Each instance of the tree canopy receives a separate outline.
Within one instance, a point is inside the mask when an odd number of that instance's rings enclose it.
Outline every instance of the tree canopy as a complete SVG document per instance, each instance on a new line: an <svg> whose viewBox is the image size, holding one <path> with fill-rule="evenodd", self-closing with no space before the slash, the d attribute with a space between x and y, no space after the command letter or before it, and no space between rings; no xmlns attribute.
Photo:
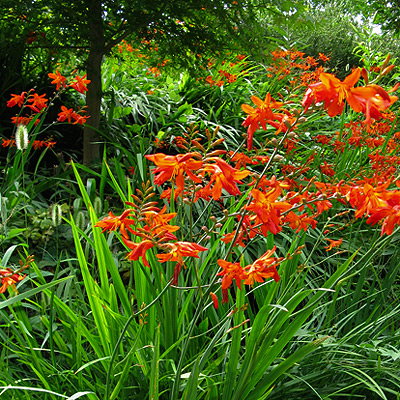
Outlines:
<svg viewBox="0 0 400 400"><path fill-rule="evenodd" d="M41 60L43 68L59 60L59 55L72 49L83 58L87 75L87 79L91 81L86 100L90 123L85 129L84 138L84 162L87 163L99 156L99 148L92 143L99 142L97 132L100 125L100 107L102 94L101 65L103 57L117 44L127 38L145 47L146 44L157 44L150 49L157 49L160 58L167 57L180 66L193 62L193 55L204 54L229 48L238 50L243 43L249 51L252 45L256 52L263 45L261 40L256 38L259 31L257 25L261 15L282 16L282 11L289 12L302 3L294 0L275 2L264 0L244 0L232 1L208 0L178 0L171 2L160 0L127 0L121 1L107 0L35 0L28 2L24 0L13 1L7 0L1 6L3 16L1 22L3 32L12 30L14 34L11 38L5 35L1 39L1 47L14 46L16 41L20 41L19 55L14 64L19 66L15 69L21 74L24 57L29 50L36 49L47 49L47 61Z"/></svg>

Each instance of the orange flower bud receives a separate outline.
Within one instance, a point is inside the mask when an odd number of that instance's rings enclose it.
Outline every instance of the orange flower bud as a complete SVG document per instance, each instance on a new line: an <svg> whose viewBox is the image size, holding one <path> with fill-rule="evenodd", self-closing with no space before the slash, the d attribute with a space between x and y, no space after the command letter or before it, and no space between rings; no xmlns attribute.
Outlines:
<svg viewBox="0 0 400 400"><path fill-rule="evenodd" d="M395 65L393 64L387 67L382 71L381 75L384 76L388 74L394 69Z"/></svg>
<svg viewBox="0 0 400 400"><path fill-rule="evenodd" d="M217 296L212 292L210 292L210 295L212 299L215 309L217 310L219 306L219 304Z"/></svg>
<svg viewBox="0 0 400 400"><path fill-rule="evenodd" d="M363 67L361 71L361 74L364 80L366 85L368 85L369 81L368 73L367 70Z"/></svg>
<svg viewBox="0 0 400 400"><path fill-rule="evenodd" d="M391 56L392 55L388 54L383 64L382 65L382 70L386 68L390 60Z"/></svg>

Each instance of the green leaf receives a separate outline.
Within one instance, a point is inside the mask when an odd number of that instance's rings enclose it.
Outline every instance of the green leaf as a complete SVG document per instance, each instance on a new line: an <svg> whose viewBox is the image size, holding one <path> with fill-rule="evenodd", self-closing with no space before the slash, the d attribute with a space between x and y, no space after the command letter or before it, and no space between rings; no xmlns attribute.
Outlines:
<svg viewBox="0 0 400 400"><path fill-rule="evenodd" d="M23 293L17 295L6 300L0 302L0 310L6 307L8 307L20 301L28 298L34 296L34 295L54 286L62 282L73 278L73 276L68 276L46 284L43 284L35 288Z"/></svg>

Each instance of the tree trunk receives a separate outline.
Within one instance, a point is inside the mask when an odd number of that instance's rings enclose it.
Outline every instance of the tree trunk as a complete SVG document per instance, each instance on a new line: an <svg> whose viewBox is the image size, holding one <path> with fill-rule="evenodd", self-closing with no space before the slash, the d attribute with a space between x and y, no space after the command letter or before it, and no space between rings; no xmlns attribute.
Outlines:
<svg viewBox="0 0 400 400"><path fill-rule="evenodd" d="M88 26L90 34L90 48L87 63L87 78L91 81L88 87L88 92L86 92L86 97L87 115L89 115L88 124L84 129L83 146L83 163L87 165L96 160L100 160L101 155L100 138L96 129L100 128L101 107L102 93L102 78L101 69L102 59L105 53L105 42L103 25L101 0L87 0L88 22Z"/></svg>

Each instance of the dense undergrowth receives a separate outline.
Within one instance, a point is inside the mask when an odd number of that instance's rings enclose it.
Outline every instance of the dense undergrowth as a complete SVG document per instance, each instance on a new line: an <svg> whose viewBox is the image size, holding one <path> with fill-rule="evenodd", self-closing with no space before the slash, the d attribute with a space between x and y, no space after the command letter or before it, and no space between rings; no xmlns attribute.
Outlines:
<svg viewBox="0 0 400 400"><path fill-rule="evenodd" d="M323 69L328 57L320 53L318 60L296 50L272 52L270 63L262 65L236 53L210 60L199 78L186 71L169 73L166 65L148 68L133 48L124 42L104 64L103 130L104 158L99 165L85 166L57 155L57 144L46 137L59 125L91 123L77 97L75 105L62 105L51 122L48 113L52 100L33 92L13 96L18 116L32 115L27 124L29 144L21 127L2 142L8 154L2 171L1 210L2 299L0 303L1 367L0 392L3 399L70 398L107 399L280 399L399 398L399 240L398 111L395 93L398 75L388 58L371 61L365 53L361 55L367 68L355 68L342 82ZM60 100L66 91L83 94L91 82L81 81L83 73L64 79L68 70L51 74ZM40 167L49 152L54 152L60 162L52 173Z"/></svg>

